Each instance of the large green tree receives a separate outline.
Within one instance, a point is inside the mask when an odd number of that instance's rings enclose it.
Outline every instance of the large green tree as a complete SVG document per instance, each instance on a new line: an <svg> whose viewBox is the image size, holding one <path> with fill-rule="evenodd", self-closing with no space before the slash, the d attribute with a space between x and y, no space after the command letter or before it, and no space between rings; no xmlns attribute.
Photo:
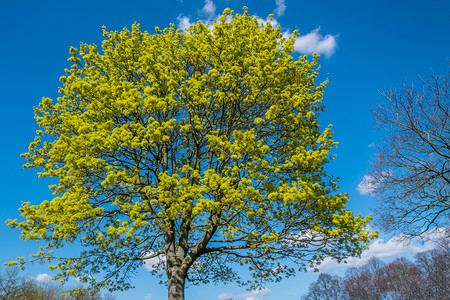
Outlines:
<svg viewBox="0 0 450 300"><path fill-rule="evenodd" d="M154 34L141 32L138 25L120 32L105 32L101 52L96 45L81 44L79 49L71 48L71 67L61 79L60 97L55 101L45 97L35 109L37 123L41 128L24 157L28 160L27 168L40 168L40 176L56 178L57 183L49 188L54 191L54 199L35 205L24 202L20 210L25 221L9 220L9 226L21 229L23 239L45 241L46 245L31 259L56 262L50 267L59 270L58 278L65 280L75 275L90 283L113 290L131 287L127 276L145 261L158 256L162 260L154 268L166 270L169 299L184 299L184 282L236 281L254 288L269 280L278 280L295 272L295 268L303 269L314 266L327 256L340 260L358 254L366 247L372 233L364 229L369 219L354 215L344 207L348 196L336 192L337 180L325 172L324 166L331 158L330 151L335 145L330 127L321 130L316 114L324 109L321 103L325 83L316 84L317 56L310 60L303 56L296 60L292 56L295 34L285 39L279 27L259 23L245 11L241 16L228 9L209 26L199 22L183 32L171 26ZM74 257L58 257L54 250L70 243L80 243L86 249ZM246 282L240 279L233 267L234 263L249 266L254 278Z"/></svg>

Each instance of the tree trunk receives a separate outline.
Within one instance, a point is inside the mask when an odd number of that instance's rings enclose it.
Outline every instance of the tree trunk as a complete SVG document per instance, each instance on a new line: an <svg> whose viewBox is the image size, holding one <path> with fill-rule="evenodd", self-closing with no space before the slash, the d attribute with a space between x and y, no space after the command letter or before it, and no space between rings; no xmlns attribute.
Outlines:
<svg viewBox="0 0 450 300"><path fill-rule="evenodd" d="M182 271L180 267L172 267L167 269L168 283L168 300L183 300L185 299L184 295L185 283L185 272Z"/></svg>

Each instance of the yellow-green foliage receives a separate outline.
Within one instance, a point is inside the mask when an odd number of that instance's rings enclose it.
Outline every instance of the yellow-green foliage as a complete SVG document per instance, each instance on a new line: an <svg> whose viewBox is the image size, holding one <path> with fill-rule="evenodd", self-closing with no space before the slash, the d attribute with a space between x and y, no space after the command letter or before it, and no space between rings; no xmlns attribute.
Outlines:
<svg viewBox="0 0 450 300"><path fill-rule="evenodd" d="M325 83L315 84L318 68L316 55L310 60L304 55L295 60L291 55L296 33L285 39L279 27L259 23L246 12L241 15L227 9L213 24L207 25L198 22L183 32L171 26L154 34L142 32L137 24L120 32L102 31L105 38L100 49L95 45L81 44L79 49L70 48L72 66L61 79L60 97L55 101L44 97L35 111L40 130L24 156L28 161L25 167L41 169L39 176L57 178L57 184L51 187L55 197L38 205L24 203L21 210L24 221L10 220L8 226L21 229L23 239L47 241L47 245L32 257L42 262L56 261L51 267L60 270L60 280L75 275L92 282L96 273L107 274L99 283L110 288L128 288L123 274L140 265L145 255L162 253L169 260L196 272L191 280L231 280L233 272L220 256L226 253L228 262L248 263L257 279L269 279L292 273L291 264L283 268L281 258L289 258L299 269L315 265L328 255L341 260L350 255L358 255L372 236L364 228L369 219L354 215L345 209L346 194L336 194L336 180L325 173L324 166L331 158L329 150L335 146L330 127L321 130L317 120ZM57 258L53 250L74 241L82 243L86 250L73 258Z"/></svg>

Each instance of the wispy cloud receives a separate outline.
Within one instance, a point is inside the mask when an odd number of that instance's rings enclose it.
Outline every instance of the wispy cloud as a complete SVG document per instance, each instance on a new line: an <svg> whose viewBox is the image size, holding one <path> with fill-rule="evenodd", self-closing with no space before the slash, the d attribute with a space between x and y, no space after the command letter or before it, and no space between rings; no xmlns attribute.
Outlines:
<svg viewBox="0 0 450 300"><path fill-rule="evenodd" d="M357 189L359 193L363 195L372 194L375 192L375 187L376 189L377 184L375 180L372 176L366 175L364 175L362 181L358 184Z"/></svg>
<svg viewBox="0 0 450 300"><path fill-rule="evenodd" d="M321 27L318 27L306 35L302 35L296 39L294 46L295 51L304 54L311 54L315 53L319 54L324 55L328 58L332 56L336 50L337 46L337 40L338 36L329 34L322 36L319 32Z"/></svg>
<svg viewBox="0 0 450 300"><path fill-rule="evenodd" d="M284 15L286 9L285 0L275 0L276 4L275 14L279 17L283 15Z"/></svg>
<svg viewBox="0 0 450 300"><path fill-rule="evenodd" d="M178 23L178 27L184 30L185 29L192 25L191 21L190 23L190 18L186 16L180 14L177 18Z"/></svg>
<svg viewBox="0 0 450 300"><path fill-rule="evenodd" d="M216 8L216 6L212 0L205 0L205 3L201 11L206 17L209 20L213 18L215 14Z"/></svg>
<svg viewBox="0 0 450 300"><path fill-rule="evenodd" d="M153 271L158 269L158 265L162 263L165 263L166 260L164 255L160 255L146 260L144 260L143 264L144 268L150 271ZM148 253L145 255L150 255L153 253Z"/></svg>
<svg viewBox="0 0 450 300"><path fill-rule="evenodd" d="M264 19L256 15L253 16L257 18L258 23L262 24L266 24L268 22L270 23L272 27L275 27L279 25L278 21L274 18L270 19L268 16L266 19Z"/></svg>
<svg viewBox="0 0 450 300"><path fill-rule="evenodd" d="M270 293L270 289L264 288L263 289L251 291L240 295L237 297L244 298L246 299L244 300L262 300L265 298L262 298Z"/></svg>
<svg viewBox="0 0 450 300"><path fill-rule="evenodd" d="M340 264L333 260L326 258L319 268L320 272L326 272L342 268L354 267L364 265L370 258L375 257L382 259L392 258L405 255L409 253L416 253L429 250L434 248L436 240L445 236L445 230L438 229L428 233L425 237L425 239L421 238L415 238L410 241L404 240L402 235L394 236L386 241L382 238L377 239L368 247L370 248L362 253L360 258L348 258L346 264Z"/></svg>
<svg viewBox="0 0 450 300"><path fill-rule="evenodd" d="M52 279L52 278L49 274L43 273L42 274L38 274L38 275L34 277L34 280L41 283L50 283Z"/></svg>
<svg viewBox="0 0 450 300"><path fill-rule="evenodd" d="M233 295L230 293L221 293L223 294L219 294L217 297L217 299L222 300L231 300L233 299Z"/></svg>
<svg viewBox="0 0 450 300"><path fill-rule="evenodd" d="M222 300L244 299L247 300L264 300L264 296L268 295L270 293L270 289L265 288L261 289L247 292L242 294L234 295L231 293L223 293L217 296L217 299Z"/></svg>
<svg viewBox="0 0 450 300"><path fill-rule="evenodd" d="M200 13L199 14L203 17L199 19L204 23L210 23L214 16L215 16L216 10L216 6L212 0L205 0L204 5L200 11ZM190 17L182 14L179 14L177 18L178 24L177 22L178 27L184 30L193 24L190 20Z"/></svg>
<svg viewBox="0 0 450 300"><path fill-rule="evenodd" d="M322 55L328 58L334 54L337 48L337 41L338 35L327 34L324 36L319 33L321 27L318 27L306 35L302 35L296 38L294 46L294 50L299 53L309 55L315 53ZM216 12L216 6L212 0L205 0L204 5L199 12L200 16L200 21L203 23L210 23L215 16ZM194 23L190 22L190 17L182 14L177 16L178 27L184 30ZM275 12L278 17L284 14L286 9L285 0L276 0L276 7ZM264 19L256 15L252 17L256 17L258 22L263 25L269 22L273 27L280 26L279 22L274 18L271 19L268 17ZM291 31L286 30L283 36L288 37Z"/></svg>
<svg viewBox="0 0 450 300"><path fill-rule="evenodd" d="M152 299L152 295L153 294L149 293L145 296L145 299L150 299L148 300Z"/></svg>
<svg viewBox="0 0 450 300"><path fill-rule="evenodd" d="M382 171L381 176L374 177L370 175L364 175L362 180L358 185L357 189L361 195L369 194L373 194L375 191L383 181L388 179L389 178L393 175L393 171L391 170L386 170Z"/></svg>
<svg viewBox="0 0 450 300"><path fill-rule="evenodd" d="M319 33L320 26L309 33L305 35L301 35L295 39L294 47L294 51L303 54L307 54L309 55L315 53L323 55L328 58L332 56L335 52L337 48L337 43L338 35L334 35L328 34L324 36ZM280 25L276 18L271 18L273 19L268 18L264 19L256 15L255 16L260 24L264 24L268 22L274 27ZM283 31L283 37L288 38L291 33L290 29Z"/></svg>

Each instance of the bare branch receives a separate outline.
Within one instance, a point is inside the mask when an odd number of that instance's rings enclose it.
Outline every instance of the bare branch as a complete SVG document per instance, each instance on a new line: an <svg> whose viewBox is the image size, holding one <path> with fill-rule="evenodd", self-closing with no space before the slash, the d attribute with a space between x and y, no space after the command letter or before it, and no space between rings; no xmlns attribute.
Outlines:
<svg viewBox="0 0 450 300"><path fill-rule="evenodd" d="M437 227L448 227L450 218L450 181L449 177L450 145L450 103L448 95L449 84L448 73L442 74L433 74L429 80L424 80L423 89L417 89L412 85L409 89L406 85L400 90L393 89L382 93L388 104L379 105L373 111L379 128L386 132L383 146L379 147L376 157L372 164L370 172L371 179L374 183L375 193L379 201L379 223L386 231L400 231L412 237L420 235L427 231Z"/></svg>

